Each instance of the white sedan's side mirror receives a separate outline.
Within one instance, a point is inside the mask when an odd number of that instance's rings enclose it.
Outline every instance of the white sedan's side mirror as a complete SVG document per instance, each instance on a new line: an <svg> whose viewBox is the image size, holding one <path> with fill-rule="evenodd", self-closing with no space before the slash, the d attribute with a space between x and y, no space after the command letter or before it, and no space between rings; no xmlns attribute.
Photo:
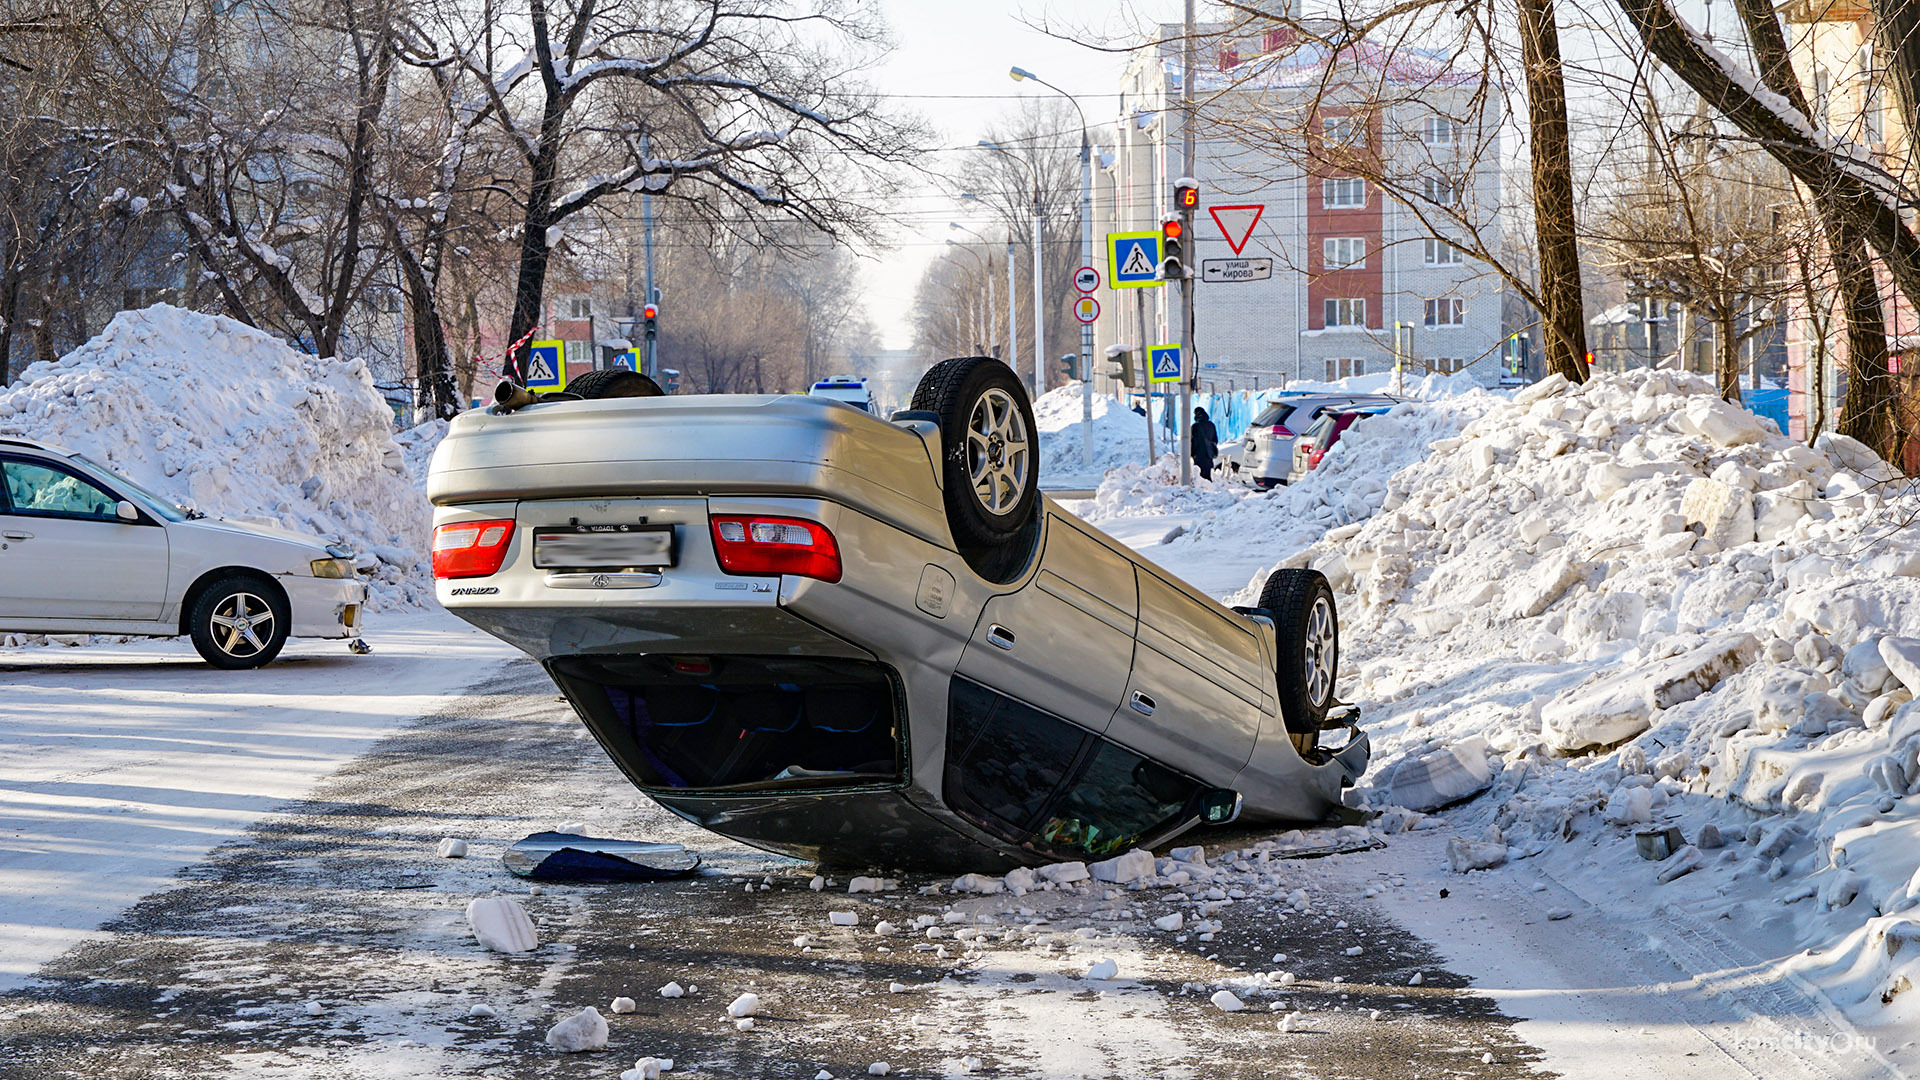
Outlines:
<svg viewBox="0 0 1920 1080"><path fill-rule="evenodd" d="M140 516L137 507L132 502L125 500L119 500L116 506L116 514L119 519L126 522L137 522Z"/></svg>

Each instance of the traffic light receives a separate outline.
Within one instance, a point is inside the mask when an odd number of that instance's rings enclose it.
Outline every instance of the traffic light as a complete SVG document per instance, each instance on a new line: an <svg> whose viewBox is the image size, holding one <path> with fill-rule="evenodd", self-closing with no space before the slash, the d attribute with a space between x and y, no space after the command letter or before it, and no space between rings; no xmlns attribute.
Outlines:
<svg viewBox="0 0 1920 1080"><path fill-rule="evenodd" d="M666 394L676 393L679 385L680 372L676 369L661 369L665 380L663 388Z"/></svg>
<svg viewBox="0 0 1920 1080"><path fill-rule="evenodd" d="M1116 366L1110 375L1124 386L1131 387L1135 386L1135 373L1130 350L1116 346L1108 349L1108 361Z"/></svg>
<svg viewBox="0 0 1920 1080"><path fill-rule="evenodd" d="M1178 218L1170 217L1162 223L1162 256L1158 276L1162 280L1177 280L1187 276L1183 247L1184 226Z"/></svg>
<svg viewBox="0 0 1920 1080"><path fill-rule="evenodd" d="M657 322L659 311L657 304L649 303L642 308L643 323L643 333L645 340L651 342L657 338Z"/></svg>
<svg viewBox="0 0 1920 1080"><path fill-rule="evenodd" d="M1078 354L1065 354L1060 357L1063 371L1068 380L1078 380Z"/></svg>
<svg viewBox="0 0 1920 1080"><path fill-rule="evenodd" d="M1198 183L1185 177L1176 182L1176 203L1181 209L1190 211L1197 208L1199 196Z"/></svg>

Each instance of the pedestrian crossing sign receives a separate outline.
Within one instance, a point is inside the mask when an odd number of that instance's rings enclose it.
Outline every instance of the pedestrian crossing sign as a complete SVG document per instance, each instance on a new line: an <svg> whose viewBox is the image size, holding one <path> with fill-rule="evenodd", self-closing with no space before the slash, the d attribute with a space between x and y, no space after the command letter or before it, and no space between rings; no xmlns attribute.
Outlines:
<svg viewBox="0 0 1920 1080"><path fill-rule="evenodd" d="M1109 256L1108 279L1112 288L1135 288L1159 286L1165 283L1157 277L1160 258L1161 233L1158 231L1107 233Z"/></svg>
<svg viewBox="0 0 1920 1080"><path fill-rule="evenodd" d="M566 384L566 372L564 360L564 342L557 340L531 342L529 349L526 370L525 388L534 393L563 391Z"/></svg>
<svg viewBox="0 0 1920 1080"><path fill-rule="evenodd" d="M1181 345L1176 344L1152 346L1150 350L1151 372L1150 370L1150 383L1172 383L1180 381L1182 373Z"/></svg>
<svg viewBox="0 0 1920 1080"><path fill-rule="evenodd" d="M616 354L613 359L613 368L636 372L640 370L640 363L638 351L629 349Z"/></svg>

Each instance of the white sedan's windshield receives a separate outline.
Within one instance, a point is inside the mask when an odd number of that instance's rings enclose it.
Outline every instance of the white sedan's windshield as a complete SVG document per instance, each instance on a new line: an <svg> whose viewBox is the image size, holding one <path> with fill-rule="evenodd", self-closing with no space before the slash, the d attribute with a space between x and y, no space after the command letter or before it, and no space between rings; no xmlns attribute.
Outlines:
<svg viewBox="0 0 1920 1080"><path fill-rule="evenodd" d="M139 503L150 512L168 521L178 522L188 520L184 509L163 499L105 466L82 455L75 454L72 459L115 484L123 496Z"/></svg>

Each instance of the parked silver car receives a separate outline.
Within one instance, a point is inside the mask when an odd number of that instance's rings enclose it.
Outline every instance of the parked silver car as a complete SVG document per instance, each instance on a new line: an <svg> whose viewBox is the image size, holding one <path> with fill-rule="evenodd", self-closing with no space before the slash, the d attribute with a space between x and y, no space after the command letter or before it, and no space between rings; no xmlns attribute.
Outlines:
<svg viewBox="0 0 1920 1080"><path fill-rule="evenodd" d="M1254 417L1237 451L1230 459L1238 476L1264 490L1288 482L1293 471L1295 441L1317 417L1330 408L1370 404L1395 404L1401 399L1387 395L1308 392L1284 392L1273 397L1268 406Z"/></svg>
<svg viewBox="0 0 1920 1080"><path fill-rule="evenodd" d="M293 532L211 518L172 504L78 453L22 439L0 437L0 626L0 632L189 636L205 661L222 668L252 668L272 661L290 636L358 639L367 590L355 577L352 550Z"/></svg>
<svg viewBox="0 0 1920 1080"><path fill-rule="evenodd" d="M690 396L554 402L459 416L434 456L429 478L438 597L453 612L539 658L590 730L634 784L677 814L746 843L830 863L979 869L1096 856L1159 843L1203 821L1323 819L1368 760L1368 740L1334 707L1339 635L1332 593L1316 571L1277 571L1256 609L1232 611L1079 520L1039 493L1036 429L1026 392L1010 368L989 357L936 364L892 422L806 396ZM1348 730L1340 748L1321 746L1322 728Z"/></svg>

